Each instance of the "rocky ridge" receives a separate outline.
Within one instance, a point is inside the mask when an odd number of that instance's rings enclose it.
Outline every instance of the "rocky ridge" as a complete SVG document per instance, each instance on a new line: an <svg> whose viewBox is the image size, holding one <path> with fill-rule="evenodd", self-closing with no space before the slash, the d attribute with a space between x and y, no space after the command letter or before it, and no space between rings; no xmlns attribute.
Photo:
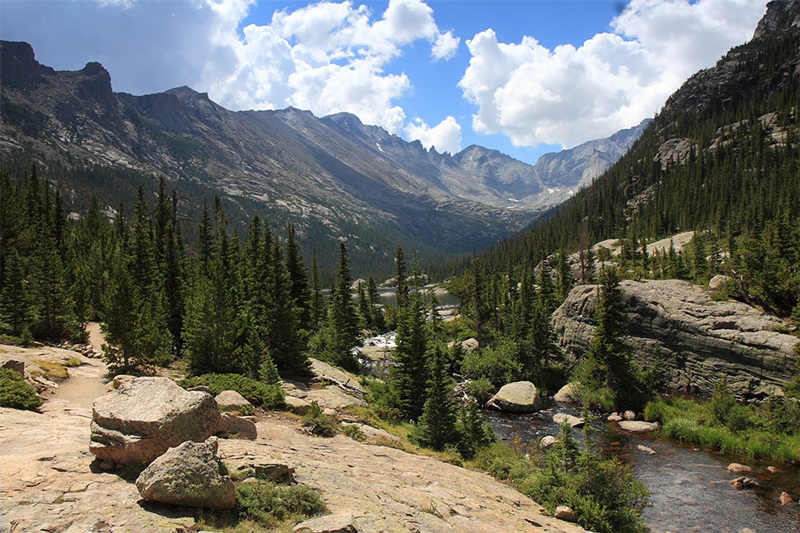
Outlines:
<svg viewBox="0 0 800 533"><path fill-rule="evenodd" d="M710 290L679 280L625 281L620 283L624 307L628 318L626 339L636 359L647 366L654 362L654 354L659 353L666 366L669 387L680 391L710 395L716 382L726 378L731 391L740 396L759 396L777 393L793 374L796 362L794 347L800 339L787 333L788 324L753 307L736 301L714 301ZM594 329L593 319L598 289L597 285L582 285L572 289L566 300L555 312L553 318L554 328L561 344L570 356L579 357L587 352Z"/></svg>

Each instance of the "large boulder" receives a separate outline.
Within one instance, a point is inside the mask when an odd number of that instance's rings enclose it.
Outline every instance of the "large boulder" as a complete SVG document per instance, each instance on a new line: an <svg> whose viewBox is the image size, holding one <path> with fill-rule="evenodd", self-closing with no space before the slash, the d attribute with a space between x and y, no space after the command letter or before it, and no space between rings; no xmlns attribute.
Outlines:
<svg viewBox="0 0 800 533"><path fill-rule="evenodd" d="M158 457L171 447L175 447L186 441L202 442L220 429L220 412L214 397L207 393L186 391L167 377L144 377L134 379L94 401L91 431L90 451L102 461L111 461L117 464L139 463L146 464Z"/></svg>
<svg viewBox="0 0 800 533"><path fill-rule="evenodd" d="M505 412L521 414L535 412L542 409L542 401L538 393L534 384L528 381L512 382L505 385L487 402L486 407Z"/></svg>
<svg viewBox="0 0 800 533"><path fill-rule="evenodd" d="M658 353L664 364L668 385L675 390L712 395L715 383L725 378L732 392L741 397L765 395L785 385L794 374L794 347L799 341L797 337L784 333L791 325L756 308L737 301L715 301L708 289L678 280L655 280L640 282L627 280L620 283L624 308L627 315L626 340L636 360L645 367L653 364ZM554 329L568 356L579 357L587 353L595 327L594 316L598 292L596 285L582 285L574 288L553 316Z"/></svg>
<svg viewBox="0 0 800 533"><path fill-rule="evenodd" d="M350 390L360 394L365 393L357 377L354 375L339 369L329 364L314 358L309 358L312 376L315 381L325 381L330 382L344 389Z"/></svg>
<svg viewBox="0 0 800 533"><path fill-rule="evenodd" d="M215 398L216 401L221 411L226 412L239 413L243 411L252 411L253 405L238 392L233 390L227 390L219 393Z"/></svg>
<svg viewBox="0 0 800 533"><path fill-rule="evenodd" d="M579 391L580 383L576 382L572 382L562 386L554 396L554 400L560 404L571 405L580 403Z"/></svg>
<svg viewBox="0 0 800 533"><path fill-rule="evenodd" d="M136 481L136 486L143 499L169 504L214 509L233 509L235 505L235 485L229 476L221 474L220 465L216 456L218 445L217 439L213 438L203 443L188 441L168 451L153 461L139 476Z"/></svg>

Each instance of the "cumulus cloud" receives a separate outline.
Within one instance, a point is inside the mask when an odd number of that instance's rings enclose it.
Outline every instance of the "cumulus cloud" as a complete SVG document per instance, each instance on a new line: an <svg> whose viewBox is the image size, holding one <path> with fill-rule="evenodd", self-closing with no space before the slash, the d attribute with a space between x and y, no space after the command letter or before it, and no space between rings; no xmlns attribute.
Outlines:
<svg viewBox="0 0 800 533"><path fill-rule="evenodd" d="M572 146L593 138L604 137L653 115L686 78L699 69L710 66L731 47L747 41L765 9L764 0L699 0L693 3L686 0L632 0L623 12L611 22L614 32L596 35L579 46L563 45L549 50L532 37L526 37L518 44L500 43L491 28L476 35L466 42L472 58L459 84L465 98L479 107L473 118L473 129L484 134L506 134L516 146L533 146L544 143Z"/></svg>
<svg viewBox="0 0 800 533"><path fill-rule="evenodd" d="M412 122L408 124L404 130L407 136L411 139L419 140L426 149L430 149L434 146L439 153L448 152L453 155L461 150L461 127L453 116L449 116L438 125L433 127L428 126L423 120L417 117Z"/></svg>
<svg viewBox="0 0 800 533"><path fill-rule="evenodd" d="M356 6L350 1L336 3L323 1L292 11L277 11L267 25L248 25L239 32L238 27L245 19L254 0L205 0L205 5L216 13L217 20L212 32L212 38L220 58L207 63L203 73L203 85L214 99L233 109L268 109L292 106L310 110L319 116L345 111L356 114L366 123L379 125L394 133L400 130L405 120L405 112L393 102L411 89L411 82L405 74L389 74L383 70L392 60L400 55L403 47L419 40L430 42L432 60L450 59L455 53L460 40L450 32L442 33L434 21L432 9L420 0L390 0L388 7L378 20L374 20L373 13L364 5Z"/></svg>

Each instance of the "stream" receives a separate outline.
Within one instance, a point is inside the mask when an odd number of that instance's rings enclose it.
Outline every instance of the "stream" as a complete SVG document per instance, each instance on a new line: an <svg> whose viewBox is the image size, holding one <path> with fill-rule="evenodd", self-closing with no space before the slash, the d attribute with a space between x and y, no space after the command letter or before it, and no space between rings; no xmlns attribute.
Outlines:
<svg viewBox="0 0 800 533"><path fill-rule="evenodd" d="M633 467L636 477L652 491L651 506L644 511L645 521L653 533L703 532L708 533L784 533L800 531L800 470L777 464L779 471L772 475L767 469L769 462L748 460L701 450L694 446L670 439L655 437L652 433L634 434L623 430L615 423L597 419L593 424L598 445L605 458L614 455ZM511 415L485 411L484 416L500 440L535 446L544 435L558 435L559 426L552 421L552 416L560 412L581 416L578 409L560 405L531 415ZM760 484L761 488L753 490L737 490L728 482L742 475L728 472L727 467L733 461L753 467L746 475ZM778 499L782 491L789 493L795 502L782 507ZM654 454L638 449L639 445L652 449Z"/></svg>

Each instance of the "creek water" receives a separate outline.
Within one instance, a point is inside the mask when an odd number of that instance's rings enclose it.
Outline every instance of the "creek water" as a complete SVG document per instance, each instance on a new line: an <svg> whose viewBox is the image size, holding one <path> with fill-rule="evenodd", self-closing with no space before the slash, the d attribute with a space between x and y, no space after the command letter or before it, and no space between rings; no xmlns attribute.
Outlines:
<svg viewBox="0 0 800 533"><path fill-rule="evenodd" d="M657 438L651 433L635 434L622 430L616 423L597 420L593 424L598 447L605 457L615 455L634 469L635 475L652 491L651 506L644 511L644 518L653 533L703 532L708 533L787 533L800 531L800 506L796 503L800 495L800 470L782 465L775 465L779 470L774 475L767 470L768 462L746 460L706 451L671 439ZM515 442L523 446L537 446L542 436L559 434L559 426L551 420L555 413L565 413L580 416L578 409L558 405L552 408L530 415L509 415L486 411L483 415L501 441ZM746 475L760 484L761 488L754 490L736 490L729 481L743 475L727 472L727 466L732 462L744 463L754 469ZM795 502L782 507L778 499L782 491L789 493ZM655 451L652 455L639 445Z"/></svg>

